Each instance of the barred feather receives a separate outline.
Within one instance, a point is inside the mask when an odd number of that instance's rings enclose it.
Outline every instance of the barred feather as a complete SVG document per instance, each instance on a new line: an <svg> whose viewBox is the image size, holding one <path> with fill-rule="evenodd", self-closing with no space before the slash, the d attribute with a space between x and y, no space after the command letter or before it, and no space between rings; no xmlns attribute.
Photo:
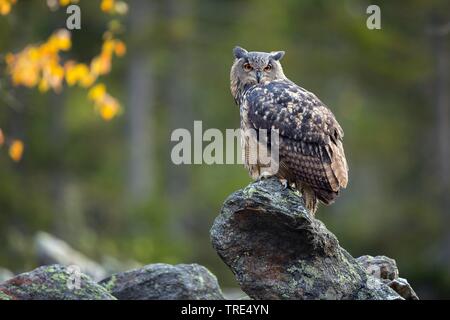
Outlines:
<svg viewBox="0 0 450 320"><path fill-rule="evenodd" d="M348 167L342 143L343 131L330 110L313 94L298 86L287 79L279 79L263 84L251 86L242 94L239 103L241 110L241 126L245 129L251 128L258 129L278 129L280 134L280 171L278 175L301 186L313 201L317 198L326 204L332 203L338 195L341 188L346 188L348 181Z"/></svg>

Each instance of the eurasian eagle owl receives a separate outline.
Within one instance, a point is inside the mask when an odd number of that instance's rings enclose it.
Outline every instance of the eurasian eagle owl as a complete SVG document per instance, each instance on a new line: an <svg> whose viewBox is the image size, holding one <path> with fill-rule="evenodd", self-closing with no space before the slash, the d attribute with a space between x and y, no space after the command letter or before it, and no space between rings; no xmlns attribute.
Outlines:
<svg viewBox="0 0 450 320"><path fill-rule="evenodd" d="M312 93L302 88L291 81L284 75L280 61L284 55L284 51L272 52L249 52L237 46L233 51L235 60L230 72L231 84L231 91L236 103L240 107L241 127L243 131L251 129L277 130L279 139L278 150L279 161L276 172L270 171L270 167L248 162L244 155L244 163L253 179L270 176L276 176L287 185L294 185L302 194L306 206L313 214L317 210L318 200L326 204L334 202L341 188L346 188L348 180L348 168L342 144L344 133L331 111ZM248 150L250 141L248 137L241 139L242 150ZM265 145L270 149L270 138ZM258 135L256 143L260 143Z"/></svg>

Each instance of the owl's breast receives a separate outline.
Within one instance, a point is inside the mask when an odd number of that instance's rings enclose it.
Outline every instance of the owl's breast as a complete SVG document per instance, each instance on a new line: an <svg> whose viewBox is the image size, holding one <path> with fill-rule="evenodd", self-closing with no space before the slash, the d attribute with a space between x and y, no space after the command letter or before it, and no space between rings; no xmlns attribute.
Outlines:
<svg viewBox="0 0 450 320"><path fill-rule="evenodd" d="M240 121L241 129L245 130L249 129L254 128L251 123L249 119L249 115L250 109L248 102L245 100L244 100L240 103L239 108L240 106Z"/></svg>

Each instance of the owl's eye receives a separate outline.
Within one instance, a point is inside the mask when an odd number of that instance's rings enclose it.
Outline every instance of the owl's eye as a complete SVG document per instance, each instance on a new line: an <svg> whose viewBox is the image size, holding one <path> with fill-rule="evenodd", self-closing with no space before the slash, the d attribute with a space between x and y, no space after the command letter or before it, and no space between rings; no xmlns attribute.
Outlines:
<svg viewBox="0 0 450 320"><path fill-rule="evenodd" d="M246 71L250 71L254 68L249 64L251 63L245 63L243 66L244 70Z"/></svg>
<svg viewBox="0 0 450 320"><path fill-rule="evenodd" d="M268 64L264 69L264 71L268 72L269 71L272 69L272 65L270 64Z"/></svg>

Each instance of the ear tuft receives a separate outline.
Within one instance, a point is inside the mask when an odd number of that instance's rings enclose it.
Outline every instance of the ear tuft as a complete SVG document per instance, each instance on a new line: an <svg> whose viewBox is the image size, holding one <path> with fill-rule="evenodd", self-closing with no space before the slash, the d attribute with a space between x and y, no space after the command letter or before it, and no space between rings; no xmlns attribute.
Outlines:
<svg viewBox="0 0 450 320"><path fill-rule="evenodd" d="M248 51L238 46L237 46L233 49L233 53L236 59L245 58L248 53Z"/></svg>
<svg viewBox="0 0 450 320"><path fill-rule="evenodd" d="M285 54L285 52L283 51L273 51L272 53L271 51L270 57L275 60L281 60Z"/></svg>

